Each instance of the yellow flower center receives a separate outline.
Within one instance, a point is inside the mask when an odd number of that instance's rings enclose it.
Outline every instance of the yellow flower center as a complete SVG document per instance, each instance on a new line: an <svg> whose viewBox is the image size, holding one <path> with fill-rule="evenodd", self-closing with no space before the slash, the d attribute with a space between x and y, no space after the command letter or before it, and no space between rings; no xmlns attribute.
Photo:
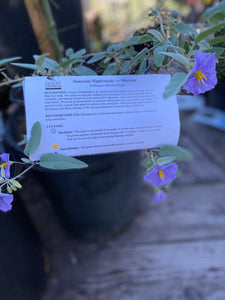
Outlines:
<svg viewBox="0 0 225 300"><path fill-rule="evenodd" d="M196 79L197 79L199 84L203 83L204 78L206 80L207 80L206 76L203 74L205 73L203 73L199 70L197 70L195 74L194 74Z"/></svg>
<svg viewBox="0 0 225 300"><path fill-rule="evenodd" d="M3 162L0 166L0 169L2 167L6 167L8 164L6 161L4 164Z"/></svg>
<svg viewBox="0 0 225 300"><path fill-rule="evenodd" d="M165 176L163 170L161 169L159 169L158 172L161 179L164 180Z"/></svg>

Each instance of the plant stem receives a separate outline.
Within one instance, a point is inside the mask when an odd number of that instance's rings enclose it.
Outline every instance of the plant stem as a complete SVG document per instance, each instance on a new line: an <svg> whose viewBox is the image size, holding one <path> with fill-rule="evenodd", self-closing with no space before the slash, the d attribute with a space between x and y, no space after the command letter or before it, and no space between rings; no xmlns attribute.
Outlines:
<svg viewBox="0 0 225 300"><path fill-rule="evenodd" d="M15 180L20 177L26 173L32 168L34 167L36 163L34 163L31 165L26 169L22 172L16 176L10 179ZM0 186L1 188L5 186L6 184L7 186L8 181L11 181L7 179L3 184L0 184Z"/></svg>
<svg viewBox="0 0 225 300"><path fill-rule="evenodd" d="M57 57L58 61L59 60L63 57L62 48L61 44L60 43L57 30L56 25L51 9L50 5L48 0L40 0L40 3L41 5L46 18L46 20L48 24L50 35L50 37L53 43Z"/></svg>
<svg viewBox="0 0 225 300"><path fill-rule="evenodd" d="M8 81L4 81L1 83L0 84L0 88L2 86L9 85L20 82L24 80L24 78L19 78L15 79L9 79Z"/></svg>

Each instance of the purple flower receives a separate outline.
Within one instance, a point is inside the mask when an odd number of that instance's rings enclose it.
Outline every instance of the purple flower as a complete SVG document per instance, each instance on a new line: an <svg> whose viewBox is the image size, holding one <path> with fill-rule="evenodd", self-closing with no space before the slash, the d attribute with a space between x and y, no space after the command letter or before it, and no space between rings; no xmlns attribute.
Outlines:
<svg viewBox="0 0 225 300"><path fill-rule="evenodd" d="M4 153L0 155L1 160L5 162L1 164L0 165L1 168L3 166L5 169L4 168L5 172L5 176L6 178L10 178L10 166L9 155L8 153Z"/></svg>
<svg viewBox="0 0 225 300"><path fill-rule="evenodd" d="M158 192L153 195L153 200L155 203L159 203L163 202L166 198L166 194L163 192Z"/></svg>
<svg viewBox="0 0 225 300"><path fill-rule="evenodd" d="M13 200L13 195L11 194L0 193L0 210L4 211L5 212L9 211L9 209L10 211L12 207L11 203Z"/></svg>
<svg viewBox="0 0 225 300"><path fill-rule="evenodd" d="M170 183L171 182L175 179L176 179L177 165L178 164L174 163L169 165L163 166L156 165L145 177L144 175L144 179L149 182L154 186L159 186Z"/></svg>
<svg viewBox="0 0 225 300"><path fill-rule="evenodd" d="M197 95L201 93L203 93L214 88L217 83L216 68L216 58L215 53L209 54L201 51L195 54L195 62L190 74L189 78L183 86L183 90L184 88L188 93L192 93L193 95Z"/></svg>

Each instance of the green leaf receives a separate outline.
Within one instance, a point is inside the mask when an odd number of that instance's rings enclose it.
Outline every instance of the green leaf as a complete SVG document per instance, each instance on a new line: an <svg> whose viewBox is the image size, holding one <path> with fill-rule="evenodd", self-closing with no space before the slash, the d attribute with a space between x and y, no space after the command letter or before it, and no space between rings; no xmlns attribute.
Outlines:
<svg viewBox="0 0 225 300"><path fill-rule="evenodd" d="M26 163L31 163L31 161L29 159L25 158L21 158L22 161Z"/></svg>
<svg viewBox="0 0 225 300"><path fill-rule="evenodd" d="M81 76L84 75L88 75L86 76L91 75L97 75L97 73L90 68L87 67L82 65L80 65L76 67L75 66L74 70L76 73L76 74Z"/></svg>
<svg viewBox="0 0 225 300"><path fill-rule="evenodd" d="M135 36L134 36L130 39L126 41L121 43L121 47L123 48L125 47L129 47L133 45L136 45L149 42L149 41L153 41L153 37L149 34L143 34L145 35Z"/></svg>
<svg viewBox="0 0 225 300"><path fill-rule="evenodd" d="M157 159L157 164L160 165L167 165L171 163L175 160L176 160L176 157L174 156L168 156L166 157L161 157Z"/></svg>
<svg viewBox="0 0 225 300"><path fill-rule="evenodd" d="M45 57L44 61L42 65L43 68L45 69L49 69L54 70L58 68L59 68L59 66L58 62L55 61L55 60Z"/></svg>
<svg viewBox="0 0 225 300"><path fill-rule="evenodd" d="M125 50L125 55L130 58L131 57L135 56L136 54L136 52L133 46L131 46Z"/></svg>
<svg viewBox="0 0 225 300"><path fill-rule="evenodd" d="M40 143L41 137L41 126L40 122L36 121L32 127L31 132L31 136L28 141L24 150L24 154L28 157L35 152L38 147Z"/></svg>
<svg viewBox="0 0 225 300"><path fill-rule="evenodd" d="M7 192L11 194L12 192L12 190L10 186L7 186Z"/></svg>
<svg viewBox="0 0 225 300"><path fill-rule="evenodd" d="M219 58L223 53L225 49L221 47L211 47L213 48L205 49L204 52L209 53L216 53L216 58Z"/></svg>
<svg viewBox="0 0 225 300"><path fill-rule="evenodd" d="M147 63L147 59L143 59L145 60L142 60L139 66L139 68L137 74L142 75L140 74L144 74L146 69Z"/></svg>
<svg viewBox="0 0 225 300"><path fill-rule="evenodd" d="M20 57L10 57L12 58L8 58L0 60L0 67L1 67L7 64L12 62L13 61L20 59L22 58Z"/></svg>
<svg viewBox="0 0 225 300"><path fill-rule="evenodd" d="M61 63L60 65L60 69L61 68L65 69L67 67L71 64L79 63L83 62L83 59L79 58L73 58L71 59L70 59Z"/></svg>
<svg viewBox="0 0 225 300"><path fill-rule="evenodd" d="M167 51L168 47L168 45L161 45L163 46L156 47L153 52L154 62L156 66L160 67L162 64L165 58L165 54L162 53Z"/></svg>
<svg viewBox="0 0 225 300"><path fill-rule="evenodd" d="M225 42L225 36L219 36L217 37L212 39L207 42L210 44L210 46L221 43Z"/></svg>
<svg viewBox="0 0 225 300"><path fill-rule="evenodd" d="M116 73L117 69L117 64L115 63L110 63L107 67L103 73L103 75L114 75Z"/></svg>
<svg viewBox="0 0 225 300"><path fill-rule="evenodd" d="M163 98L166 99L167 99L172 96L178 93L181 89L183 85L187 80L189 76L189 73L176 73L171 79L168 85L167 85L163 94Z"/></svg>
<svg viewBox="0 0 225 300"><path fill-rule="evenodd" d="M23 68L35 70L40 70L40 67L34 64L22 63L12 63L12 65Z"/></svg>
<svg viewBox="0 0 225 300"><path fill-rule="evenodd" d="M189 44L186 40L184 43L184 49L186 54L189 52L190 48Z"/></svg>
<svg viewBox="0 0 225 300"><path fill-rule="evenodd" d="M215 25L219 23L219 22L224 20L225 16L225 12L219 12L215 13L216 14L210 16L207 21L209 21L207 22L211 25Z"/></svg>
<svg viewBox="0 0 225 300"><path fill-rule="evenodd" d="M72 157L66 156L59 154L52 153L49 153L42 155L40 159L40 166L45 168L62 170L71 169L79 169L88 167L89 166L85 163L77 159Z"/></svg>
<svg viewBox="0 0 225 300"><path fill-rule="evenodd" d="M204 52L209 53L214 53L216 54L216 58L219 58L223 53L225 49L221 47L213 47L211 48L205 49Z"/></svg>
<svg viewBox="0 0 225 300"><path fill-rule="evenodd" d="M128 67L127 73L124 74L127 74L134 68L145 58L146 58L146 55L149 50L148 48L145 48L143 49L139 52L138 53L132 60L131 59Z"/></svg>
<svg viewBox="0 0 225 300"><path fill-rule="evenodd" d="M92 58L87 61L88 64L90 64L98 61L103 59L104 57L105 59L106 54L100 53L99 54L93 55Z"/></svg>
<svg viewBox="0 0 225 300"><path fill-rule="evenodd" d="M10 182L17 188L22 188L22 186L17 180L13 179L11 179Z"/></svg>
<svg viewBox="0 0 225 300"><path fill-rule="evenodd" d="M184 34L180 34L178 39L178 43L179 47L184 48L185 40ZM186 49L184 49L185 51L186 53Z"/></svg>
<svg viewBox="0 0 225 300"><path fill-rule="evenodd" d="M209 8L204 12L202 16L204 21L207 21L211 24L216 24L220 21L224 20L225 16L225 2L224 0L215 6L210 8Z"/></svg>
<svg viewBox="0 0 225 300"><path fill-rule="evenodd" d="M16 143L20 146L21 146L27 143L27 135L23 135L23 138L20 142Z"/></svg>
<svg viewBox="0 0 225 300"><path fill-rule="evenodd" d="M182 55L180 54L169 52L160 52L163 54L173 58L182 64L182 65L187 66L188 66L188 59Z"/></svg>
<svg viewBox="0 0 225 300"><path fill-rule="evenodd" d="M36 65L40 67L42 67L43 64L45 59L48 55L51 55L48 53L44 53L46 54L38 55L33 55L35 62Z"/></svg>
<svg viewBox="0 0 225 300"><path fill-rule="evenodd" d="M80 50L71 55L70 59L71 58L77 58L82 56L86 53L86 49L80 49Z"/></svg>
<svg viewBox="0 0 225 300"><path fill-rule="evenodd" d="M200 33L199 34L196 38L195 41L196 44L210 35L225 27L225 22L224 22L217 24L214 26L205 30Z"/></svg>
<svg viewBox="0 0 225 300"><path fill-rule="evenodd" d="M175 33L171 34L169 40L172 45L175 46L178 44L178 39L177 34L173 34Z"/></svg>
<svg viewBox="0 0 225 300"><path fill-rule="evenodd" d="M181 34L191 34L196 35L198 34L196 30L196 29L191 26L184 23L178 23L175 27L176 31Z"/></svg>
<svg viewBox="0 0 225 300"><path fill-rule="evenodd" d="M65 55L69 58L74 54L74 50L72 48L68 48L65 53Z"/></svg>
<svg viewBox="0 0 225 300"><path fill-rule="evenodd" d="M191 153L187 150L179 146L171 145L165 145L161 147L159 152L160 156L164 157L173 156L175 157L177 161L189 161L193 159L193 157Z"/></svg>
<svg viewBox="0 0 225 300"><path fill-rule="evenodd" d="M125 75L129 73L130 65L130 61L124 61L121 66L120 69L120 74Z"/></svg>
<svg viewBox="0 0 225 300"><path fill-rule="evenodd" d="M149 29L151 30L146 31L151 34L160 42L164 42L165 40L165 38L162 34L162 33L154 29Z"/></svg>

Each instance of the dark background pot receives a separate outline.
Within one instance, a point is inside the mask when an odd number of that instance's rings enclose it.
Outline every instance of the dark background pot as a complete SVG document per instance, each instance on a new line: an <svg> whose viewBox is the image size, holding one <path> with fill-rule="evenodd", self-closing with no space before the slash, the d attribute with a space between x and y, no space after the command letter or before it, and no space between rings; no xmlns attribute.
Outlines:
<svg viewBox="0 0 225 300"><path fill-rule="evenodd" d="M11 89L7 86L4 86L0 87L0 108L1 110L5 110L10 104L9 95L9 89Z"/></svg>
<svg viewBox="0 0 225 300"><path fill-rule="evenodd" d="M133 219L137 211L138 195L141 177L140 172L140 151L130 151L110 154L86 156L78 158L89 164L88 168L79 170L53 171L39 167L35 168L35 174L45 187L46 192L50 196L58 214L67 226L72 229L76 236L87 241L93 241L106 239L125 228ZM13 152L16 158L24 157L23 153L23 149L16 144L16 133L21 114L25 113L22 106L15 114L9 117L6 128L6 141L11 153Z"/></svg>
<svg viewBox="0 0 225 300"><path fill-rule="evenodd" d="M23 90L22 86L18 87L12 87L9 92L9 99L11 103L17 103L23 105L24 105L24 99Z"/></svg>
<svg viewBox="0 0 225 300"><path fill-rule="evenodd" d="M110 237L122 230L131 222L135 215L137 210L138 196L140 181L140 151L128 152L80 157L81 160L86 162L90 167L80 170L50 172L46 171L41 174L40 172L36 174L42 182L57 207L57 211L63 212L64 222L66 215L66 219L76 235L80 238L90 241L102 240Z"/></svg>
<svg viewBox="0 0 225 300"><path fill-rule="evenodd" d="M215 88L211 90L206 93L206 102L207 106L214 107L225 111L225 83L218 83L215 87Z"/></svg>

